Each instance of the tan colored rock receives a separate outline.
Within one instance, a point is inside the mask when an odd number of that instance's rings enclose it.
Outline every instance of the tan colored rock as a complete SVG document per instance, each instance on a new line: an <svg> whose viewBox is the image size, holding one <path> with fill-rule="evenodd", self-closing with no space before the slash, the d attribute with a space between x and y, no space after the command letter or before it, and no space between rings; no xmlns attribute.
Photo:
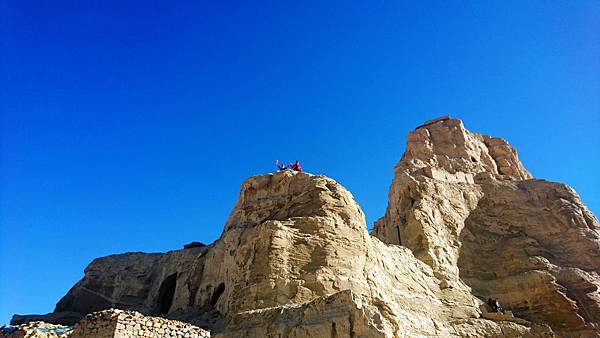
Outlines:
<svg viewBox="0 0 600 338"><path fill-rule="evenodd" d="M506 141L466 131L461 121L445 117L427 122L408 135L408 149L396 167L385 216L378 221L371 237L366 230L365 216L351 194L331 178L289 171L251 177L243 183L240 195L219 239L209 246L187 245L186 249L160 254L129 253L96 259L89 265L84 276L57 305L53 319L67 312L81 315L112 307L135 310L145 314L176 319L210 329L213 337L554 337L557 331L561 337L594 337L599 333L598 222L568 186L532 179ZM93 315L118 319L81 322L78 329L98 333L107 328L97 323L110 322L125 335L196 336L175 322L161 322L137 313L113 311ZM482 300L496 296L514 315L489 314Z"/></svg>
<svg viewBox="0 0 600 338"><path fill-rule="evenodd" d="M576 193L565 185L533 179L518 159L516 152L505 140L475 134L465 130L461 121L454 119L444 119L424 125L409 134L406 152L395 168L395 176L389 195L389 204L385 216L377 222L373 234L387 243L400 244L412 250L416 257L432 267L436 276L449 286L463 290L472 290L472 294L481 299L497 297L518 316L531 321L551 325L561 336L570 337L600 336L599 306L600 236L598 221L582 203Z"/></svg>
<svg viewBox="0 0 600 338"><path fill-rule="evenodd" d="M133 295L142 300L133 305L151 312L161 308L164 297L163 287L173 275L172 301L167 307L167 315L211 326L215 334L227 337L242 333L249 337L259 337L267 329L288 331L281 323L281 318L273 315L277 311L293 322L298 337L335 330L340 337L353 332L362 332L363 336L456 336L455 321L460 321L460 330L468 330L469 325L478 325L479 305L466 289L449 288L436 277L432 268L415 258L410 250L404 247L384 244L367 233L364 215L350 193L334 181L326 177L288 171L251 178L244 182L239 198L220 238L212 246L177 251L159 255L128 254L96 260L88 269L85 278L74 287L60 304L84 304L93 300L84 298L91 293L114 304L124 304L127 295ZM245 328L252 322L264 324L263 328ZM126 324L126 331L138 331L137 326ZM352 326L345 316L357 316ZM504 324L487 325L501 331ZM135 281L130 275L132 270L140 275ZM217 317L212 321L205 316L212 313ZM520 330L528 332L530 327L521 325ZM322 317L322 321L306 320L310 318ZM131 282L118 285L119 280ZM326 321L325 313L332 313Z"/></svg>
<svg viewBox="0 0 600 338"><path fill-rule="evenodd" d="M223 234L206 257L206 262L212 261L225 262L214 269L205 269L199 290L211 290L209 286L223 283L225 287L215 306L220 313L231 318L240 313L261 309L304 303L348 289L356 295L368 299L383 329L383 334L389 336L399 332L430 335L448 331L443 323L450 318L468 318L477 316L477 305L472 298L452 306L446 305L440 297L444 296L430 268L414 259L412 253L404 248L386 246L368 235L364 221L364 215L349 192L330 179L303 173L283 172L277 174L254 177L244 182L240 196ZM200 292L196 303L204 303L211 292Z"/></svg>
<svg viewBox="0 0 600 338"><path fill-rule="evenodd" d="M462 278L473 288L473 292L484 297L493 295L502 299L504 304L526 319L548 323L560 333L578 331L597 330L600 323L600 279L598 275L600 268L600 227L598 222L581 202L573 190L564 185L538 180L528 180L515 182L500 181L483 184L484 197L480 200L479 207L467 218L461 238L461 256L458 262Z"/></svg>

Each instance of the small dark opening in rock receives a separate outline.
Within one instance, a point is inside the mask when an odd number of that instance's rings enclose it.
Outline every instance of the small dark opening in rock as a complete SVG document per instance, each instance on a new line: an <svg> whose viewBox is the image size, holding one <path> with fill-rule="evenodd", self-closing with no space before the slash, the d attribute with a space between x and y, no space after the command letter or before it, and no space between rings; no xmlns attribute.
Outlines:
<svg viewBox="0 0 600 338"><path fill-rule="evenodd" d="M472 156L471 157L471 161L475 163L476 161L477 163L477 159Z"/></svg>
<svg viewBox="0 0 600 338"><path fill-rule="evenodd" d="M220 297L223 293L225 289L225 287L224 283L221 283L215 290L211 298L211 306L215 306Z"/></svg>
<svg viewBox="0 0 600 338"><path fill-rule="evenodd" d="M172 305L173 300L176 288L177 279L177 275L176 273L167 277L162 283L159 289L158 302L158 315L166 315L169 311Z"/></svg>

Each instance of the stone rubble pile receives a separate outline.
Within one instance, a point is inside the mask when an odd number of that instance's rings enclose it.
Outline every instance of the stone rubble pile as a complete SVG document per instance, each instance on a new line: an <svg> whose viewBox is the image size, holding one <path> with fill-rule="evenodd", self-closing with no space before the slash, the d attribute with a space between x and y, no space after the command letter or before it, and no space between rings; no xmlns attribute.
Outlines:
<svg viewBox="0 0 600 338"><path fill-rule="evenodd" d="M39 321L35 321L16 326L9 326L0 328L0 338L64 338L68 337L72 330L72 327L60 325L56 325Z"/></svg>

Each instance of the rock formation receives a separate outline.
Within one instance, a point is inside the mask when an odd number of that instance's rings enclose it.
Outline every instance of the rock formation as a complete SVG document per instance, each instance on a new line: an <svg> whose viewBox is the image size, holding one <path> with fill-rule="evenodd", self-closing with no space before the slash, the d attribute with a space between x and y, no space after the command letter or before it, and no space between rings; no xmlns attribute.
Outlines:
<svg viewBox="0 0 600 338"><path fill-rule="evenodd" d="M240 195L219 239L210 245L196 244L162 254L129 253L96 259L85 269L85 276L58 303L54 312L44 320L73 324L86 314L114 307L184 321L210 330L214 337L600 337L600 235L598 222L568 186L532 179L507 141L467 132L460 120L444 118L430 121L409 134L406 152L396 167L386 214L376 224L371 237L366 228L364 214L349 192L330 178L289 171L251 177L243 183ZM496 296L511 313L490 313L481 300ZM31 317L15 317L14 324L29 321Z"/></svg>
<svg viewBox="0 0 600 338"><path fill-rule="evenodd" d="M417 258L432 267L436 276L449 286L472 291L478 298L499 297L504 305L524 319L548 324L560 336L598 336L600 321L600 277L600 228L597 220L582 203L575 191L566 185L533 179L520 162L515 151L505 140L468 132L459 119L441 119L418 128L409 134L406 152L395 168L395 176L389 195L389 205L384 217L377 222L373 234L386 243L402 245L412 250Z"/></svg>

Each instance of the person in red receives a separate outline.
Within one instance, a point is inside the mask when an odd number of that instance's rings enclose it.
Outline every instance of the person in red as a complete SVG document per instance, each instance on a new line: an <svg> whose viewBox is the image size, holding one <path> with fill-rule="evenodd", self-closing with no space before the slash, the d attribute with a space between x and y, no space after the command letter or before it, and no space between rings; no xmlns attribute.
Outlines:
<svg viewBox="0 0 600 338"><path fill-rule="evenodd" d="M297 160L293 166L293 168L292 169L296 171L302 172L302 168L299 161Z"/></svg>

